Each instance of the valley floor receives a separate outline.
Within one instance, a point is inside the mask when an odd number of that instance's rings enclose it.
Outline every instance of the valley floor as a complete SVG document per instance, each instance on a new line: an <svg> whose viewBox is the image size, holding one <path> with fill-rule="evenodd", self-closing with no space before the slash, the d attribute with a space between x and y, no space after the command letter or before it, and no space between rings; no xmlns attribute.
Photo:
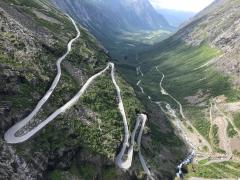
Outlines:
<svg viewBox="0 0 240 180"><path fill-rule="evenodd" d="M190 155L181 162L177 168L187 172L185 178L196 177L201 179L208 178L235 178L240 177L240 124L239 126L240 119L239 110L240 112L239 90L232 88L230 78L218 72L213 66L214 64L221 55L219 51L204 44L194 47L184 44L186 43L173 41L170 39L161 44L160 48L156 48L145 54L141 58L137 67L137 78L128 78L131 83L137 82L136 89L141 95L145 101L150 101L156 104L175 129L175 133L182 139L189 148L189 152L185 153ZM131 68L131 65L126 65L122 68L122 72L131 76L135 74ZM192 160L192 154L194 154L194 158Z"/></svg>
<svg viewBox="0 0 240 180"><path fill-rule="evenodd" d="M240 173L235 166L231 166L231 162L235 162L238 168L240 159L238 152L240 148L240 130L235 124L232 116L230 115L240 111L240 102L228 103L227 104L226 99L223 95L212 99L209 104L209 116L205 117L210 123L210 128L209 133L207 138L201 135L201 134L193 125L184 114L185 110L180 102L174 97L165 90L162 84L165 77L165 75L161 72L162 77L160 83L160 90L161 94L170 97L177 105L177 110L173 109L170 104L164 101L160 102L154 102L153 98L146 94L141 84L142 79L138 80L137 85L141 91L143 95L147 98L152 102L157 104L160 108L163 113L167 116L176 130L176 134L180 134L179 135L189 148L190 152L193 151L195 155L194 160L191 154L188 158L181 163L179 167L181 168L187 164L190 170L192 165L188 165L193 159L193 166L197 166L197 168L202 168L208 167L212 164L217 164L227 162L229 162L228 168L232 169L232 172L227 173L223 172L223 176L228 177L235 176L240 176ZM137 67L137 74L144 77L140 67ZM199 173L194 167L192 172L188 176L194 175L194 172ZM202 178L192 177L191 179L204 179ZM182 169L178 169L180 170L178 174L182 174ZM156 71L160 72L157 66ZM177 114L179 114L181 118L179 118ZM209 174L205 174L206 178Z"/></svg>

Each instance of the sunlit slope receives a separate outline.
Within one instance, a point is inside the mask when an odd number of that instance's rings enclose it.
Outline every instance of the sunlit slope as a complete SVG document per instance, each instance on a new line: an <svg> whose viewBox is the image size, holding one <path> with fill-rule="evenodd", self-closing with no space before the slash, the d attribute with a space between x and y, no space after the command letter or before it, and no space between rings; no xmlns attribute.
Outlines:
<svg viewBox="0 0 240 180"><path fill-rule="evenodd" d="M217 57L221 55L221 51L217 49L209 47L207 44L196 46L190 46L178 40L176 41L172 39L168 39L160 44L152 48L153 49L140 55L140 62L135 66L140 65L144 72L143 83L144 90L149 94L156 99L162 99L159 87L159 83L161 79L162 75L154 69L158 67L161 72L165 74L166 78L164 84L165 88L179 99L182 103L187 104L186 97L194 95L200 90L204 93L207 93L209 98L224 94L231 100L237 99L236 91L232 89L231 78L223 74L218 73L212 64L212 61ZM135 68L132 66L121 65L122 71L129 75L129 81L136 81Z"/></svg>
<svg viewBox="0 0 240 180"><path fill-rule="evenodd" d="M198 46L190 46L183 43L179 41L175 41L168 39L156 47L151 51L144 54L141 58L141 64L145 64L142 67L143 71L145 71L145 75L143 83L144 88L154 97L159 97L159 82L162 75L155 71L155 67L158 66L160 70L165 74L166 78L164 84L167 90L176 96L180 100L184 103L186 103L186 97L194 95L200 90L208 94L213 97L224 94L228 97L233 100L236 96L236 95L231 87L231 82L230 78L223 74L218 73L211 64L214 58L221 55L221 51L210 47L206 44Z"/></svg>
<svg viewBox="0 0 240 180"><path fill-rule="evenodd" d="M230 112L227 107L235 107L229 102L238 102L239 96L239 90L234 88L232 77L219 71L214 64L223 53L220 49L214 48L205 43L197 46L188 45L174 36L151 48L151 50L139 55L140 57L139 63L134 66L123 64L119 65L123 73L128 77L128 81L135 85L135 89L145 102L149 101L146 95L150 96L153 101L164 102L169 102L180 115L177 103L167 96L162 94L159 84L162 78L162 72L165 76L162 85L164 89L182 103L184 112L186 119L190 121L201 135L208 141L213 149L213 153L209 159L199 164L194 164L195 172L191 165L187 171L191 172L188 176L206 177L210 178L229 177L236 177L237 174L235 170L230 171L229 168L239 166L238 160L234 165L231 161L224 163L218 163L205 166L204 164L212 159L216 160L219 157L224 157L227 153L221 143L230 141L231 151L234 159L239 159L238 150L232 145L234 141L239 143L239 138L236 131L232 126L230 121L236 112ZM139 65L144 75L142 78L141 85L144 89L145 95L142 95L140 88L136 84L138 80L136 73L136 69ZM209 117L210 105L212 101L224 114L214 109L212 111L213 125ZM225 130L221 123L223 120L228 122ZM222 174L214 174L214 169L222 170ZM225 140L221 134L226 131L227 136ZM225 163L230 164L228 168L223 168ZM157 66L160 72L156 71ZM187 126L191 132L191 127Z"/></svg>
<svg viewBox="0 0 240 180"><path fill-rule="evenodd" d="M162 75L153 69L157 66L161 72L165 74L165 78L162 84L166 90L182 103L186 119L190 121L202 136L208 141L212 148L212 152L207 159L189 165L185 171L190 173L186 177L213 178L238 178L239 174L240 134L238 113L240 112L239 71L240 66L239 59L239 11L239 0L220 0L214 2L211 6L205 9L183 28L170 38L152 48L151 50L141 55L140 64L145 75L143 78L142 85L145 91L155 99L159 101L168 101L179 113L177 104L166 96L162 95L160 91L159 84ZM189 127L187 128L192 131Z"/></svg>

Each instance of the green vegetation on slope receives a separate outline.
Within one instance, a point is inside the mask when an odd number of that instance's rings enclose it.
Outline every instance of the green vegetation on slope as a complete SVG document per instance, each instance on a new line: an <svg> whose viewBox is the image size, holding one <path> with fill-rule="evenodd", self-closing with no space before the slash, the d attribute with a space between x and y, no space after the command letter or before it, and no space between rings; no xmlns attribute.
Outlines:
<svg viewBox="0 0 240 180"><path fill-rule="evenodd" d="M29 1L27 0L13 0L7 1L9 0L3 0L9 3L11 3L15 5L15 7L20 13L29 15L39 27L47 28L46 29L51 31L54 35L57 40L61 42L60 44L64 43L65 42L61 39L64 39L66 35L69 36L74 36L75 34L75 30L71 22L61 13L49 3L49 0L40 0L42 1L34 0ZM62 49L57 49L61 51ZM58 29L58 31L55 30Z"/></svg>
<svg viewBox="0 0 240 180"><path fill-rule="evenodd" d="M49 172L48 176L48 180L57 180L76 179L81 179L90 180L98 178L98 179L103 180L108 180L118 178L117 168L114 166L107 166L103 168L105 169L99 169L101 168L96 165L98 164L90 163L80 163L76 161L78 160L74 160L69 170L62 171L58 169L56 169L52 171ZM98 174L99 172L100 170L100 175Z"/></svg>
<svg viewBox="0 0 240 180"><path fill-rule="evenodd" d="M219 50L213 49L206 45L202 45L194 47L187 45L182 42L168 39L158 45L147 53L144 53L141 57L140 66L142 63L142 70L145 74L143 78L143 87L148 94L156 99L160 99L162 100L166 98L165 96L160 96L159 82L160 82L162 75L155 71L155 66L158 66L160 71L165 74L165 79L163 83L165 89L183 103L186 104L187 102L185 98L186 97L195 95L201 89L203 93L213 97L224 94L231 100L236 99L236 93L231 87L230 79L227 77L215 71L211 66L207 66L200 68L202 66L212 59L220 54ZM126 74L136 77L135 68L130 69L125 67L120 69ZM134 79L130 79L134 85L137 80L136 78Z"/></svg>
<svg viewBox="0 0 240 180"><path fill-rule="evenodd" d="M210 60L216 56L219 55L219 51L211 48L206 45L202 45L194 47L187 45L183 43L169 40L170 41L164 41L161 46L157 48L149 53L145 54L141 59L144 64L143 71L147 72L144 78L145 90L154 96L159 95L159 85L158 85L160 77L155 75L154 68L156 65L165 74L166 78L163 85L164 85L165 89L183 103L186 103L185 97L191 96L196 94L201 89L205 94L209 93L213 97L224 94L228 97L232 99L234 94L231 88L231 85L227 77L220 74L215 71L211 67L207 66L200 68ZM149 86L148 82L152 82L151 86Z"/></svg>
<svg viewBox="0 0 240 180"><path fill-rule="evenodd" d="M190 177L192 176L196 177L209 178L215 178L219 179L226 178L238 178L240 175L240 170L239 172L240 164L235 162L229 161L230 162L216 163L217 164L204 165L200 163L199 165L193 166L195 168L190 167L188 168L189 172L188 176Z"/></svg>
<svg viewBox="0 0 240 180"><path fill-rule="evenodd" d="M221 54L219 50L211 48L208 45L204 44L197 46L191 46L173 38L172 37L159 44L154 46L150 51L143 53L140 57L139 65L144 73L144 77L142 77L142 85L145 92L152 97L153 101L168 101L175 109L179 109L178 105L171 99L167 96L161 94L159 84L162 77L161 73L157 72L155 68L157 66L160 71L166 75L162 85L165 89L168 92L183 104L183 109L188 118L202 135L209 141L208 137L210 126L205 110L207 107L207 100L210 98L225 94L229 101L237 100L239 92L233 89L231 83L231 79L218 72L210 65L205 65L210 61L217 56ZM121 71L127 76L129 81L133 84L136 90L140 92L140 90L136 85L137 79L135 68L129 64L119 64ZM189 102L186 97L199 95L197 101ZM196 107L196 104L202 104L201 107Z"/></svg>
<svg viewBox="0 0 240 180"><path fill-rule="evenodd" d="M64 177L62 171L58 170L56 170L52 171L52 172L48 174L48 179L51 180L64 180Z"/></svg>
<svg viewBox="0 0 240 180"><path fill-rule="evenodd" d="M231 123L228 123L227 132L228 137L229 137L233 138L236 134L237 136L237 133L234 129L234 128Z"/></svg>
<svg viewBox="0 0 240 180"><path fill-rule="evenodd" d="M42 131L40 136L36 138L38 143L35 147L37 150L39 145L46 150L56 151L58 149L62 147L69 147L76 148L80 146L87 146L90 151L103 155L112 159L115 155L117 149L121 142L121 136L123 132L123 125L121 116L117 106L116 91L109 74L99 77L79 101L80 102L64 114L55 119L54 122L49 125ZM125 109L130 125L134 123L136 118L136 110L142 110L140 103L136 99L133 91L122 79L118 77L118 82L122 90L122 97L125 104ZM66 92L68 96L71 91L67 92L64 91L64 85L58 88L62 87L61 91L57 90L56 91L51 98L50 104L43 108L44 111L39 114L37 119L43 120L48 115L56 109L56 107L64 104L63 98L58 97L66 97ZM59 105L55 104L59 102Z"/></svg>
<svg viewBox="0 0 240 180"><path fill-rule="evenodd" d="M209 141L209 136L208 136L210 129L210 123L208 119L206 119L204 112L204 108L201 108L192 106L188 106L184 108L187 109L186 113L187 117L191 120L193 124L202 136Z"/></svg>
<svg viewBox="0 0 240 180"><path fill-rule="evenodd" d="M218 149L219 143L220 142L219 139L218 135L219 129L217 125L215 123L212 127L212 134L214 146L217 150Z"/></svg>
<svg viewBox="0 0 240 180"><path fill-rule="evenodd" d="M236 113L234 116L234 122L237 128L240 129L240 113Z"/></svg>
<svg viewBox="0 0 240 180"><path fill-rule="evenodd" d="M171 32L166 30L158 30L152 31L142 30L144 31L132 32L128 32L124 31L120 33L119 34L116 39L112 43L106 42L108 44L107 48L109 49L110 53L111 56L116 59L120 62L127 62L131 61L131 63L136 62L137 64L136 55L152 46L153 44L158 43L167 38L170 36Z"/></svg>
<svg viewBox="0 0 240 180"><path fill-rule="evenodd" d="M96 178L97 173L94 166L90 164L84 164L81 166L80 167L75 164L71 167L70 172L73 174L85 179L92 179Z"/></svg>
<svg viewBox="0 0 240 180"><path fill-rule="evenodd" d="M132 43L136 45L143 43L144 44L148 45L152 45L161 41L165 39L170 36L171 32L166 30L160 29L161 30L149 31L145 30L147 31L131 32L124 32L119 36L122 40L129 41L128 43Z"/></svg>

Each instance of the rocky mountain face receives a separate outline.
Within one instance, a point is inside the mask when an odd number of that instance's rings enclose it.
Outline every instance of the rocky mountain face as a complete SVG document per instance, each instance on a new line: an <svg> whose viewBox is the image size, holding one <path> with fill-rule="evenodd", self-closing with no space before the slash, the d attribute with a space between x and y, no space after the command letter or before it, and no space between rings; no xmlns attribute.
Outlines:
<svg viewBox="0 0 240 180"><path fill-rule="evenodd" d="M136 43L135 40L137 38L135 33L139 34L149 40L149 37L143 32L161 30L160 36L164 38L166 37L165 31L170 32L175 29L170 26L166 20L161 14L157 13L148 0L104 0L106 1L98 0L51 0L56 6L75 17L78 21L92 33L110 52L112 57L117 59L119 58L123 59L124 56L128 53L128 49L135 51L132 46L128 46L128 44L135 45L134 47L146 46L144 41ZM125 39L125 33L130 34L131 40ZM125 49L120 47L125 46Z"/></svg>
<svg viewBox="0 0 240 180"><path fill-rule="evenodd" d="M120 1L122 7L129 11L128 13L124 13L120 16L123 16L123 18L125 14L128 20L129 18L129 24L133 26L133 28L136 28L137 30L142 29L152 30L157 29L169 29L171 28L168 23L162 15L157 13L148 0L126 0L124 1Z"/></svg>
<svg viewBox="0 0 240 180"><path fill-rule="evenodd" d="M240 66L239 65L239 40L240 36L239 32L240 26L239 24L240 20L239 5L240 1L236 0L231 1L229 0L220 0L214 2L211 6L204 10L197 16L194 19L191 23L179 31L176 36L184 41L189 44L196 45L206 42L211 46L222 50L223 54L215 60L215 64L220 71L230 75L235 78L233 86L240 87L240 83L239 78L240 77L239 70Z"/></svg>
<svg viewBox="0 0 240 180"><path fill-rule="evenodd" d="M111 81L109 72L94 82L86 93L75 106L59 116L45 128L28 141L20 144L14 145L7 144L3 138L4 133L14 124L28 115L33 109L49 87L56 74L56 60L65 53L68 41L77 35L72 23L67 17L46 0L34 0L30 1L20 0L0 0L0 125L0 179L23 180L48 179L52 180L59 179L72 179L142 179L146 177L137 156L134 160L133 166L128 172L124 172L114 166L114 159L122 142L123 127L122 120L117 108L116 93ZM105 67L110 58L102 46L86 29L79 27L82 35L74 44L71 52L62 63L62 76L53 94L33 120L32 125L39 124L57 109L63 105L78 92L88 78ZM172 127L161 118L162 114L152 106L150 115L151 121L147 122L147 127L144 132L142 152L155 175L159 179L168 178L172 179L175 175L175 165L183 157L185 147L178 137L174 135ZM144 105L137 99L133 89L117 72L117 82L121 89L127 115L131 130L134 125L137 112L146 110ZM165 166L159 166L160 162Z"/></svg>
<svg viewBox="0 0 240 180"><path fill-rule="evenodd" d="M104 1L98 0L92 0L88 1L84 0L65 1L61 0L62 1L53 0L54 4L77 17L83 25L87 27L91 30L105 32L114 32L122 30L151 30L163 28L164 29L169 29L170 27L164 17L157 13L149 2L148 0L128 0L118 1L108 0Z"/></svg>

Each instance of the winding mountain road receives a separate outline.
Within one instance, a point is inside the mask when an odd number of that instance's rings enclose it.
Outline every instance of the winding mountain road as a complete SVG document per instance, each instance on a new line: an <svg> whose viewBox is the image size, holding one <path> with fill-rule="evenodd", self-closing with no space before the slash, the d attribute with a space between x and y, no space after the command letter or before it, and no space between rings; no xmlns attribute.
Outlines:
<svg viewBox="0 0 240 180"><path fill-rule="evenodd" d="M226 115L225 114L222 110L221 111L215 103L215 107L225 119L227 119L231 125L232 125L234 129L237 133L240 139L240 131L235 124L231 118L230 118Z"/></svg>
<svg viewBox="0 0 240 180"><path fill-rule="evenodd" d="M162 78L160 82L160 86L161 92L163 95L167 95L168 96L176 102L179 106L179 111L182 117L182 118L186 120L186 121L185 121L188 126L192 128L195 133L204 145L208 147L209 153L212 153L213 151L211 146L208 141L204 138L192 124L188 119L187 121L186 119L186 118L183 112L183 108L181 103L174 97L165 90L162 85L163 81L165 77L165 75L159 71L158 67L156 65L156 70L160 73L162 74ZM184 124L183 127L185 127Z"/></svg>
<svg viewBox="0 0 240 180"><path fill-rule="evenodd" d="M169 113L167 114L172 114L172 115L177 121L177 127L182 135L181 135L188 145L189 145L191 153L188 155L186 159L181 162L178 166L178 171L177 176L179 177L182 173L182 171L181 170L183 165L190 163L196 154L196 149L193 144L188 137L188 133L187 132L189 131L187 127L181 122L175 113L175 111L170 107L172 106L168 105L165 107L167 108ZM208 147L209 154L203 154L204 158L204 159L208 158L213 151L211 146L208 141L204 138L192 124L189 120L186 120L186 118L183 112L183 108L181 103L174 97L165 90L162 85L165 77L166 76L162 73L161 73L157 66L155 67L156 71L157 71L162 74L162 77L159 86L160 84L160 90L162 94L168 96L172 99L177 103L179 107L179 111L181 116L185 121L186 123L195 133L204 146ZM160 105L162 104L157 103Z"/></svg>
<svg viewBox="0 0 240 180"><path fill-rule="evenodd" d="M111 74L112 80L116 89L119 102L118 107L122 116L124 125L124 134L125 132L124 140L120 153L116 156L115 161L116 164L119 168L127 170L128 169L131 167L132 160L133 154L133 146L130 146L129 150L128 151L127 156L125 160L123 160L123 156L125 155L125 152L127 148L129 145L129 135L128 124L125 111L124 108L123 102L121 96L121 91L119 87L116 82L113 69L114 69L114 65L115 64L111 63L112 67L112 71Z"/></svg>
<svg viewBox="0 0 240 180"><path fill-rule="evenodd" d="M154 102L160 107L163 112L171 116L175 119L176 125L176 127L180 133L182 137L186 143L190 148L191 153L187 156L187 158L182 161L177 167L178 169L177 175L179 178L182 173L182 169L183 165L184 165L191 162L195 155L195 149L193 145L188 138L187 134L185 132L183 127L182 129L182 125L179 118L177 116L175 110L172 109L170 105L171 104L166 103L166 107L167 111L164 110L161 106L161 102ZM168 96L176 102L179 106L180 113L183 119L186 119L184 114L183 111L182 104L175 98L164 89L162 85L165 75L162 73L161 72L162 76L160 83L160 89L162 94ZM141 162L144 170L150 179L152 178L151 174L145 163L145 161L143 162ZM141 150L139 154L140 161L142 161L144 160L142 156L141 158ZM137 67L137 74L140 74L140 67ZM137 83L137 86L141 87L140 85L141 81L140 79ZM155 68L160 74L160 72L157 66ZM147 95L148 99L151 100L151 97ZM142 77L143 77L142 71L141 73ZM141 92L144 94L146 93Z"/></svg>
<svg viewBox="0 0 240 180"><path fill-rule="evenodd" d="M61 75L61 62L64 60L71 50L72 44L75 41L80 37L80 32L74 20L69 16L68 17L72 22L77 32L77 36L68 43L68 48L66 53L60 58L58 60L56 64L57 66L57 74L50 88L43 97L38 103L34 110L24 119L14 125L5 133L4 137L7 143L14 144L21 143L29 139L57 117L57 116L66 111L76 104L80 98L91 84L97 78L104 73L111 67L111 78L116 90L119 103L118 104L118 108L121 114L123 120L124 128L124 140L119 154L116 156L115 161L116 165L120 168L126 170L130 168L132 164L133 154L133 150L135 142L135 136L141 120L143 123L140 133L139 140L139 145L141 141L140 135L142 137L142 133L145 123L146 119L145 115L142 114L138 116L136 125L132 134L130 148L129 145L129 136L128 124L124 107L123 102L121 96L121 92L120 88L117 83L115 77L115 66L111 62L107 64L106 68L92 76L87 81L75 96L65 104L54 112L48 117L35 127L24 134L25 135L17 136L16 134L19 130L26 126L40 110L45 102L47 101L53 92L57 85L60 79ZM144 169L148 175L150 171L146 168L146 164L141 154L140 153L141 162L143 165ZM143 76L139 66L138 71ZM128 151L126 155L126 153L128 147Z"/></svg>
<svg viewBox="0 0 240 180"><path fill-rule="evenodd" d="M170 104L166 103L166 107L167 111L165 111L161 105L161 102L156 102L157 105L159 105L160 109L166 114L174 118L175 120L174 125L175 123L175 126L179 132L180 136L182 137L185 142L189 147L191 153L177 166L178 172L176 173L177 177L180 177L182 174L182 167L187 164L188 164L192 161L195 156L195 148L194 146L189 139L182 126L182 124L179 118L177 117L176 112L175 110L171 108Z"/></svg>
<svg viewBox="0 0 240 180"><path fill-rule="evenodd" d="M141 152L141 142L142 136L146 121L147 121L147 116L144 114L139 114L137 120L136 124L138 127L141 121L142 122L140 131L138 137L137 141L139 149L138 154L139 154L139 158L144 171L147 174L148 178L149 179L154 180L153 175L150 170L147 166L146 162ZM145 93L143 89L140 84L141 83L141 79L139 79L137 83L137 85L141 90L142 94L145 95ZM141 68L140 66L136 68L137 70L137 75L139 75L139 74L143 77L144 75L141 70ZM134 138L135 136L135 132L137 128L135 125L134 132L133 130L134 134ZM146 95L151 102L151 97Z"/></svg>
<svg viewBox="0 0 240 180"><path fill-rule="evenodd" d="M106 68L100 72L96 74L87 80L87 81L78 93L69 101L64 105L58 109L48 117L42 122L31 130L29 131L25 134L21 136L15 136L16 132L26 125L31 119L27 120L29 121L24 120L19 122L13 126L6 132L4 137L8 144L9 143L14 144L23 142L29 139L30 138L44 127L53 120L60 114L63 113L70 108L75 104L76 104L79 99L90 85L92 82L94 80L99 76L105 72L110 66L110 64L108 64Z"/></svg>
<svg viewBox="0 0 240 180"><path fill-rule="evenodd" d="M9 143L15 144L16 143L20 143L26 141L43 128L49 123L55 119L59 114L63 113L77 103L79 99L84 93L94 80L105 72L110 68L111 68L111 75L112 81L116 89L117 95L119 102L118 107L123 119L124 127L124 140L120 153L117 155L115 160L116 164L119 168L127 170L131 167L133 155L134 142L135 134L140 122L137 123L131 138L131 146L130 146L126 155L126 160L122 160L126 150L129 145L129 133L127 120L125 111L123 103L121 96L121 91L116 81L114 72L115 68L113 63L108 63L107 67L103 70L89 78L87 81L77 94L69 101L64 105L58 109L53 113L50 116L37 126L25 134L21 136L15 136L16 132L26 125L26 121L21 121L9 129L5 134L5 140Z"/></svg>
<svg viewBox="0 0 240 180"><path fill-rule="evenodd" d="M19 143L24 141L33 135L30 134L34 133L33 134L37 133L34 131L32 131L32 133L26 135L21 138L17 138L15 135L16 132L20 129L24 127L28 122L32 120L35 115L39 112L42 107L46 102L49 98L58 84L59 81L61 77L61 63L71 51L73 42L75 42L80 36L80 32L74 20L68 15L67 14L68 17L72 22L75 28L77 33L76 37L71 40L68 44L67 47L67 51L63 56L58 59L56 63L57 69L57 74L53 81L51 86L49 89L38 103L37 105L31 113L25 118L16 124L12 127L6 132L4 137L7 142L10 143Z"/></svg>
<svg viewBox="0 0 240 180"><path fill-rule="evenodd" d="M145 93L142 86L139 84L141 84L141 80L139 80L136 85L140 88L142 94L146 94Z"/></svg>
<svg viewBox="0 0 240 180"><path fill-rule="evenodd" d="M231 123L228 121L228 117L219 109L214 101L210 101L210 116L211 126L210 130L211 138L213 138L212 135L212 127L214 123L213 122L212 112L214 108L215 109L220 113L223 118L221 120L223 124L223 129L220 125L219 127L219 122L217 125L222 132L220 137L223 137L220 139L222 142L223 149L226 153L225 156L211 159L211 160L206 163L205 164L205 165L209 165L215 163L219 163L228 161L232 158L233 154L230 142L230 139L227 134L227 129L228 123ZM214 102L214 107L213 105ZM215 123L216 125L216 122Z"/></svg>
<svg viewBox="0 0 240 180"><path fill-rule="evenodd" d="M165 77L165 75L161 72L160 71L157 66L155 67L158 72L162 74L162 76L159 86L160 84L160 90L162 94L168 96L172 99L178 104L180 113L183 119L187 119L186 118L183 112L182 104L174 97L165 90L162 85L163 81Z"/></svg>
<svg viewBox="0 0 240 180"><path fill-rule="evenodd" d="M144 75L141 70L141 66L137 66L139 67L136 67L136 70L137 76L140 75L143 77Z"/></svg>
<svg viewBox="0 0 240 180"><path fill-rule="evenodd" d="M114 64L112 63L108 63L107 67L103 70L89 78L87 81L76 95L69 101L64 105L58 109L53 113L46 119L34 128L25 134L21 136L16 136L16 132L22 128L27 125L27 123L33 119L33 118L39 111L43 105L49 98L56 87L60 79L61 75L61 63L66 57L70 52L72 47L72 43L77 40L80 36L80 32L74 20L69 16L68 15L69 18L72 22L77 32L77 36L69 42L67 47L68 47L67 51L63 56L58 59L56 64L57 66L57 74L51 86L44 96L43 97L38 103L34 110L24 119L14 125L5 133L4 137L7 143L12 143L12 144L24 142L30 138L44 127L50 122L56 118L59 114L63 113L74 105L84 93L86 90L90 85L98 76L102 75L105 71L111 67L111 74L112 80L117 92L118 100L119 98L119 103L118 107L122 116L124 124L125 135L125 139L123 144L122 151L126 151L125 150L128 145L129 134L127 121L125 112L120 92L120 89L116 82L114 72Z"/></svg>
<svg viewBox="0 0 240 180"><path fill-rule="evenodd" d="M137 141L139 149L139 158L142 165L144 171L147 175L149 179L154 180L153 176L151 172L147 166L147 165L141 152L141 142L142 136L146 121L147 121L147 116L144 114L140 114L138 118L139 119L142 121L141 129L140 130Z"/></svg>

